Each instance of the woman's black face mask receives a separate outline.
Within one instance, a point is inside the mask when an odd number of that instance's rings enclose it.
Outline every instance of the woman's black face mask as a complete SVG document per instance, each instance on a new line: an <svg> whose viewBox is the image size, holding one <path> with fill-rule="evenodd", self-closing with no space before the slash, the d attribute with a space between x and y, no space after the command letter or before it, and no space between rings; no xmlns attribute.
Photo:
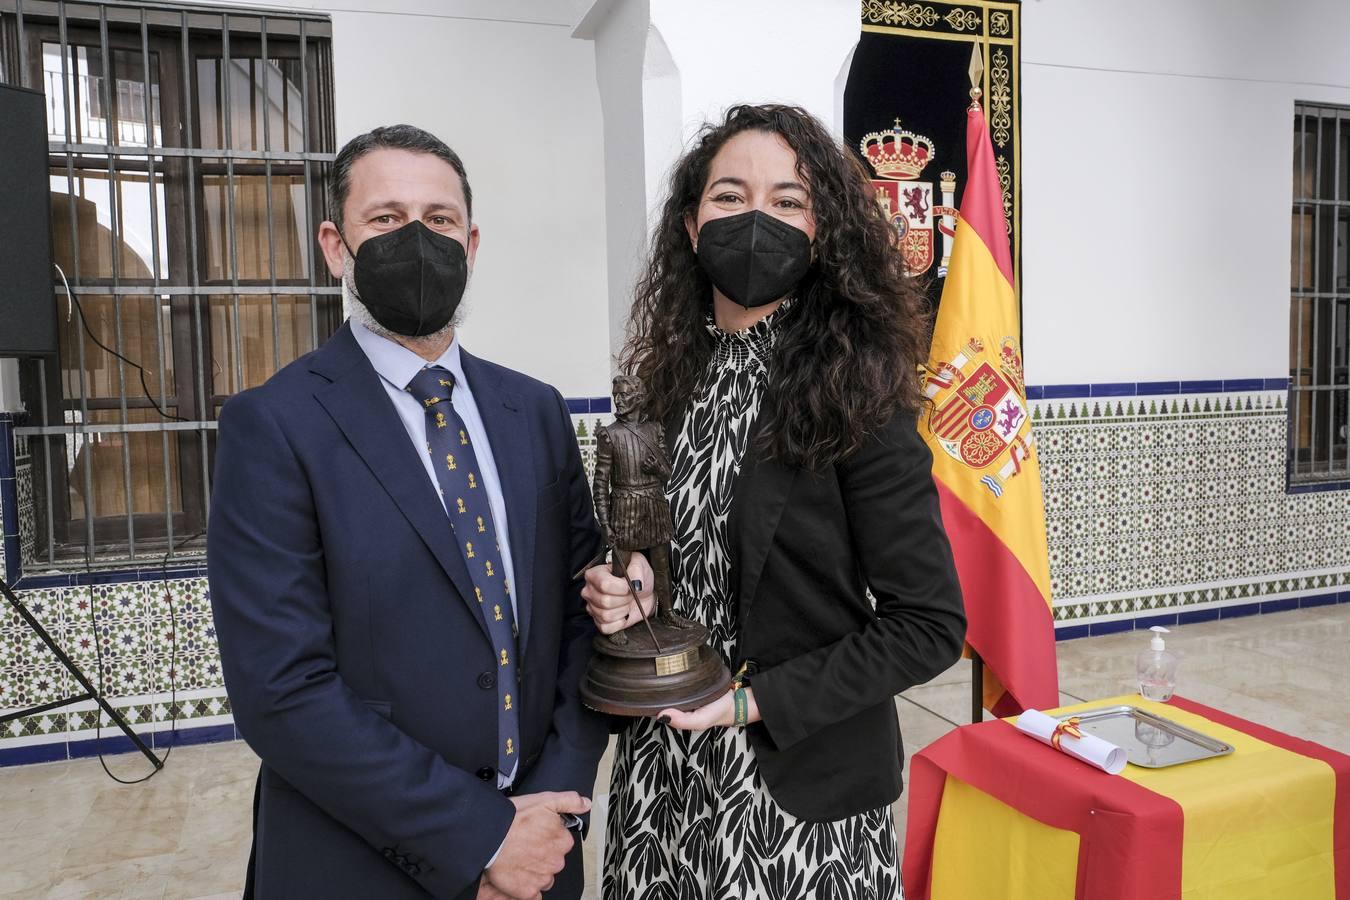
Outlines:
<svg viewBox="0 0 1350 900"><path fill-rule="evenodd" d="M747 308L761 306L781 299L793 290L805 275L812 262L811 241L803 231L759 210L710 220L700 228L696 254L701 267L716 287L731 300Z"/></svg>
<svg viewBox="0 0 1350 900"><path fill-rule="evenodd" d="M411 337L425 336L441 330L450 322L463 297L468 277L467 255L460 242L430 229L420 221L413 221L399 229L367 239L353 255L356 296L378 324L395 334Z"/></svg>

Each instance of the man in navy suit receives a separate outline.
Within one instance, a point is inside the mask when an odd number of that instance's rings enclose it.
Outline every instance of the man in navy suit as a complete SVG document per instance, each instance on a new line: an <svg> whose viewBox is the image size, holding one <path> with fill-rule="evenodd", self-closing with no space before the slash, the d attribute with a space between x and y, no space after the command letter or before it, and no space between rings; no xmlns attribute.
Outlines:
<svg viewBox="0 0 1350 900"><path fill-rule="evenodd" d="M331 272L342 277L352 316L326 344L226 404L221 414L208 547L211 595L227 687L239 732L261 758L248 891L261 898L478 898L579 897L582 886L578 833L607 737L606 720L582 707L577 694L595 633L574 576L601 548L587 482L564 400L546 384L469 355L456 339L457 310L479 242L469 185L458 156L434 136L409 125L374 130L347 143L335 162L330 188L334 219L323 223L318 237Z"/></svg>

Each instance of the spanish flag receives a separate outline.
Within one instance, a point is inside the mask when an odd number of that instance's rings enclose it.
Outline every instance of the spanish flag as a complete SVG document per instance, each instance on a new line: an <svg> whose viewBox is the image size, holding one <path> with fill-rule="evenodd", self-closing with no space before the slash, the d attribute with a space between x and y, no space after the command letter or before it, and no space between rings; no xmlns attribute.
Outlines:
<svg viewBox="0 0 1350 900"><path fill-rule="evenodd" d="M1134 706L1231 745L1229 755L1159 768L1129 764L1119 776L1109 776L1016 732L1009 721L997 720L955 729L916 754L911 767L903 879L911 900L1141 900L1350 900L1350 756L1175 696L1166 704L1131 695L1050 710L1051 715L1081 713L1099 707Z"/></svg>
<svg viewBox="0 0 1350 900"><path fill-rule="evenodd" d="M1048 709L1059 705L1043 498L1026 400L1017 306L1000 185L985 119L978 104L971 104L967 124L968 181L960 209L950 264L936 322L924 389L932 404L919 429L931 448L942 511L964 593L968 620L967 642L985 663L984 706L999 716L1015 714L1028 707Z"/></svg>

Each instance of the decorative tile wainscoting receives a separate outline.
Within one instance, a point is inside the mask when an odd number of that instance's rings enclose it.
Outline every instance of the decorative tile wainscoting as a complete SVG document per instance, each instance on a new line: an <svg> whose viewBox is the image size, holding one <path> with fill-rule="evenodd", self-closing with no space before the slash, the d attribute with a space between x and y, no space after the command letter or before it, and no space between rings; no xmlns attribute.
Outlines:
<svg viewBox="0 0 1350 900"><path fill-rule="evenodd" d="M68 584L19 590L16 594L68 655L152 746L233 738L235 734L222 679L204 569L176 570L167 579L158 571L95 574L102 579L122 577L130 580L88 585L86 576L71 576ZM0 727L0 764L40 761L131 749L131 743L100 714L91 700L20 718ZM29 708L81 693L79 684L7 603L0 618L0 709ZM49 585L55 578L27 579ZM172 644L176 622L177 654Z"/></svg>
<svg viewBox="0 0 1350 900"><path fill-rule="evenodd" d="M1049 386L1035 390L1030 401L1044 487L1055 621L1061 638L1350 600L1350 490L1291 493L1286 487L1287 397L1280 379L1251 381L1105 386Z"/></svg>
<svg viewBox="0 0 1350 900"><path fill-rule="evenodd" d="M1286 392L1251 380L1180 394L1178 384L1152 386L1052 386L1028 391L1044 484L1057 634L1060 638L1350 599L1350 490L1289 494L1285 488ZM54 577L29 575L19 581L19 596L93 681L97 676L95 640L103 655L103 686L117 708L161 751L170 744L234 738L234 729L220 671L204 567L165 571L151 568ZM102 741L96 741L94 705L84 702L0 726L0 765L127 751L131 743L104 722ZM25 708L77 692L72 679L7 604L0 615L0 709ZM17 571L14 554L32 559L32 496L29 460L23 455L0 461L0 480L8 479L9 499L0 505L0 528L11 575ZM588 474L593 470L595 428L610 418L608 398L568 400ZM177 666L173 666L172 631L177 620ZM10 422L5 416L0 425L8 442Z"/></svg>

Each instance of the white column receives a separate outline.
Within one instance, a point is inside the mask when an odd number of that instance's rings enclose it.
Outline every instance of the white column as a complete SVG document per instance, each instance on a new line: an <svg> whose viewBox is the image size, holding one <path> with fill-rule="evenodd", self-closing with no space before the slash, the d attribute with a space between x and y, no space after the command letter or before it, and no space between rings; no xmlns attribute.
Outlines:
<svg viewBox="0 0 1350 900"><path fill-rule="evenodd" d="M573 31L573 37L594 42L597 80L603 121L609 340L610 353L617 354L624 341L624 325L647 236L646 168L643 124L645 44L649 18L648 0L597 0Z"/></svg>

